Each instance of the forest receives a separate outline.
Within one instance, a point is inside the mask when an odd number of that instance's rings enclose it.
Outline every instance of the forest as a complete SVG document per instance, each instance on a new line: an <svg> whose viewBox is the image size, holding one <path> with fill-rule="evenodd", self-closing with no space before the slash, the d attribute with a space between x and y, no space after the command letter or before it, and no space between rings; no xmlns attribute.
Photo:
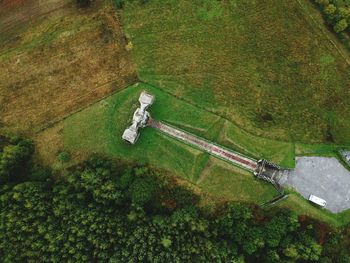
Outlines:
<svg viewBox="0 0 350 263"><path fill-rule="evenodd" d="M200 196L184 184L180 183L172 176L143 165L127 164L117 160L95 155L80 164L68 168L56 170L43 167L33 159L34 145L30 140L13 137L2 137L0 139L0 258L1 262L325 262L350 262L350 226L338 229L303 216L298 216L289 210L275 209L264 210L251 204L224 202L204 206Z"/></svg>

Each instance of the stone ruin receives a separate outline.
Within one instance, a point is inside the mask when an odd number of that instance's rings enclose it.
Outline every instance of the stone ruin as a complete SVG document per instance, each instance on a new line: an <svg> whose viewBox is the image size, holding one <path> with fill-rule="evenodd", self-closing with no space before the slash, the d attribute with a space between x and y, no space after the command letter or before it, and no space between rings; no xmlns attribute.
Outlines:
<svg viewBox="0 0 350 263"><path fill-rule="evenodd" d="M150 119L150 114L147 110L148 107L152 105L155 99L155 97L143 90L139 97L140 107L136 109L133 115L132 124L132 125L127 128L124 132L122 136L122 139L132 144L135 144L139 136L139 129L145 127L147 124L149 117Z"/></svg>

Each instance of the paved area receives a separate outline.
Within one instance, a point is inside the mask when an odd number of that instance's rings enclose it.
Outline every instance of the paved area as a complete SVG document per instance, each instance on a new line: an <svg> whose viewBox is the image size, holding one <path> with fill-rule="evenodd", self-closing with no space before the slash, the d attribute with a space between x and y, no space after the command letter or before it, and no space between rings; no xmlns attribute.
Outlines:
<svg viewBox="0 0 350 263"><path fill-rule="evenodd" d="M150 119L148 124L152 127L157 129L165 133L170 136L194 146L207 152L215 156L225 160L229 162L242 167L251 171L255 171L257 169L258 165L257 161L256 161L236 152L232 151L210 142L200 138L194 135L189 133L170 126L161 122L151 119Z"/></svg>
<svg viewBox="0 0 350 263"><path fill-rule="evenodd" d="M350 173L336 158L320 157L298 157L296 160L296 168L289 173L284 174L279 182L281 184L288 187L292 187L308 200L310 193L328 201L327 202L326 208L335 213L350 209Z"/></svg>

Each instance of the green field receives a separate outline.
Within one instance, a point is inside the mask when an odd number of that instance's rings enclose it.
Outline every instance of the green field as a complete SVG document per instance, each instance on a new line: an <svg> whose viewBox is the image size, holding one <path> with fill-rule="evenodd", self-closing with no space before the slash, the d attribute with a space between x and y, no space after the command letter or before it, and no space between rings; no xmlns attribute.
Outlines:
<svg viewBox="0 0 350 263"><path fill-rule="evenodd" d="M103 100L84 110L64 120L63 134L65 147L69 150L77 150L87 152L103 152L124 158L150 163L178 174L195 182L208 159L208 155L161 134L150 128L144 128L137 144L132 146L125 143L120 139L123 130L130 124L132 115L138 104L138 96L143 89L147 90L156 96L156 102L150 109L151 114L154 118L171 124L205 138L244 152L248 155L258 158L262 156L272 161L288 166L294 166L294 148L292 144L271 140L265 140L242 131L233 124L212 113L198 108L174 97L154 87L144 84L136 84Z"/></svg>
<svg viewBox="0 0 350 263"><path fill-rule="evenodd" d="M350 144L350 91L347 84L350 83L350 72L343 58L329 41L309 19L297 1L255 0L243 1L227 0L221 1L151 0L141 6L135 1L127 3L122 14L124 27L133 45L132 51L140 79L200 107L217 113L253 134L286 141L311 143L320 142Z"/></svg>
<svg viewBox="0 0 350 263"><path fill-rule="evenodd" d="M259 204L269 200L278 194L270 184L257 180L249 173L220 160L158 132L152 128L144 128L137 143L133 146L121 141L122 132L130 123L134 109L138 106L138 96L142 90L147 90L156 96L156 100L149 110L153 118L170 123L195 134L236 149L241 150L251 156L270 156L273 161L281 160L294 166L294 145L272 140L265 140L247 133L241 130L233 124L212 113L200 109L174 97L155 87L140 83L123 90L65 119L62 124L63 128L59 135L63 141L64 149L74 154L87 155L93 153L100 153L130 161L136 161L162 169L186 179L196 184L204 191L215 197L238 201L252 202ZM306 214L335 225L340 225L346 222L347 213L335 215L310 205L306 200L293 193L290 198L282 202L281 206L290 208L301 214ZM45 137L40 139L46 141Z"/></svg>
<svg viewBox="0 0 350 263"><path fill-rule="evenodd" d="M242 170L215 158L211 157L206 170L203 171L201 179L196 183L203 191L211 193L214 197L228 199L233 201L244 202L250 202L258 204L262 204L264 201L268 201L279 194L269 183L253 178L251 173Z"/></svg>
<svg viewBox="0 0 350 263"><path fill-rule="evenodd" d="M258 203L269 199L276 194L274 188L267 184L263 184L254 179L251 174L237 168L233 171L227 168L222 168L226 163L211 157L214 166L208 163L209 155L162 134L151 128L144 128L136 145L129 145L121 140L122 131L130 124L132 114L138 103L138 96L142 90L147 90L156 96L155 104L149 109L153 118L164 121L208 139L219 142L218 138L224 137L223 126L227 126L227 122L218 116L190 105L154 87L144 84L136 84L101 101L86 109L71 116L63 121L63 129L62 134L65 150L75 153L87 154L97 152L120 158L147 164L163 169L187 179L194 183L198 183L215 195L222 193L222 188L228 187L224 191L227 198L237 200L253 201ZM271 146L259 147L260 138L251 136L246 145L230 143L236 145L238 149L246 149L246 153L252 155L263 154L267 156L277 157L293 164L293 153L287 148L280 152L285 144L270 140ZM237 128L237 136L249 136ZM253 139L258 143L253 147ZM234 126L230 122L228 126Z"/></svg>
<svg viewBox="0 0 350 263"><path fill-rule="evenodd" d="M133 112L138 106L138 97L141 91L145 89L151 92L155 95L157 99L151 110L151 114L159 120L165 120L174 124L182 122L184 127L188 123L188 130L194 131L198 134L206 134L207 139L212 139L218 135L211 133L211 126L219 120L219 117L199 110L195 110L194 106L185 107L183 102L179 101L164 93L144 84L135 85L104 100L68 118L64 122L63 136L66 149L72 151L76 150L86 152L102 152L114 156L142 163L147 163L169 171L195 182L201 170L205 166L208 155L202 152L163 135L159 134L151 128L144 128L136 145L130 145L121 140L121 136L125 128L130 125ZM195 126L190 126L193 120L197 121Z"/></svg>

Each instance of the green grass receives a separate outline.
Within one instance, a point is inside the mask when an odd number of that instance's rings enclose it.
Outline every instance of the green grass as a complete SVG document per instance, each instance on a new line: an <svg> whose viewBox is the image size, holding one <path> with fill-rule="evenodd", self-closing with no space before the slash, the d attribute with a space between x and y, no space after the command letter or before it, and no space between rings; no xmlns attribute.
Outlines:
<svg viewBox="0 0 350 263"><path fill-rule="evenodd" d="M127 2L122 14L126 32L133 44L133 56L141 79L193 104L217 113L253 134L285 141L314 143L330 142L350 144L350 93L347 85L350 81L350 72L343 59L329 42L309 20L296 1L263 0L259 1L212 0L200 1L149 0L146 4L138 5L137 1Z"/></svg>
<svg viewBox="0 0 350 263"><path fill-rule="evenodd" d="M203 153L195 149L163 135L150 128L143 129L137 144L132 146L122 141L121 136L124 129L130 124L133 112L138 105L138 97L142 89L147 89L157 96L157 100L151 111L158 119L176 122L185 117L189 123L193 117L198 120L198 129L205 131L205 125L218 118L212 115L207 115L199 111L192 110L188 108L181 111L175 110L182 105L171 103L171 97L151 87L144 85L135 85L100 102L68 118L64 122L64 126L63 133L65 148L70 151L78 151L91 153L98 152L142 163L147 163L173 172L181 176L190 180L196 177L201 166L206 165L203 161Z"/></svg>
<svg viewBox="0 0 350 263"><path fill-rule="evenodd" d="M349 146L344 145L324 144L309 144L297 143L295 146L296 154L302 156L326 156L335 157L337 156L337 152L341 149L349 147Z"/></svg>
<svg viewBox="0 0 350 263"><path fill-rule="evenodd" d="M289 142L277 141L256 136L246 132L230 122L226 122L223 131L223 135L220 139L220 143L235 149L240 152L245 153L258 159L262 159L263 158L278 163L283 167L288 168L293 168L295 165L295 157L294 144Z"/></svg>
<svg viewBox="0 0 350 263"><path fill-rule="evenodd" d="M91 152L102 152L119 157L151 164L166 169L194 182L198 179L201 172L205 166L209 155L157 132L151 128L144 128L136 145L130 146L121 140L122 131L130 124L133 112L138 105L138 97L141 90L146 89L156 96L156 100L150 111L153 117L215 142L222 143L227 146L235 146L239 150L244 149L245 154L259 158L259 155L271 157L271 161L287 160L285 164L293 162L294 150L289 144L276 141L268 140L264 144L264 140L240 130L231 123L214 114L191 105L147 84L137 84L113 95L106 99L64 120L63 134L65 147L70 151ZM226 138L230 138L229 142Z"/></svg>
<svg viewBox="0 0 350 263"><path fill-rule="evenodd" d="M278 194L274 187L266 182L254 178L251 173L247 172L229 165L225 165L223 161L212 158L209 167L206 172L205 171L202 178L197 184L205 191L210 193L217 198L225 198L234 201L253 202L251 203L261 204L270 200Z"/></svg>

